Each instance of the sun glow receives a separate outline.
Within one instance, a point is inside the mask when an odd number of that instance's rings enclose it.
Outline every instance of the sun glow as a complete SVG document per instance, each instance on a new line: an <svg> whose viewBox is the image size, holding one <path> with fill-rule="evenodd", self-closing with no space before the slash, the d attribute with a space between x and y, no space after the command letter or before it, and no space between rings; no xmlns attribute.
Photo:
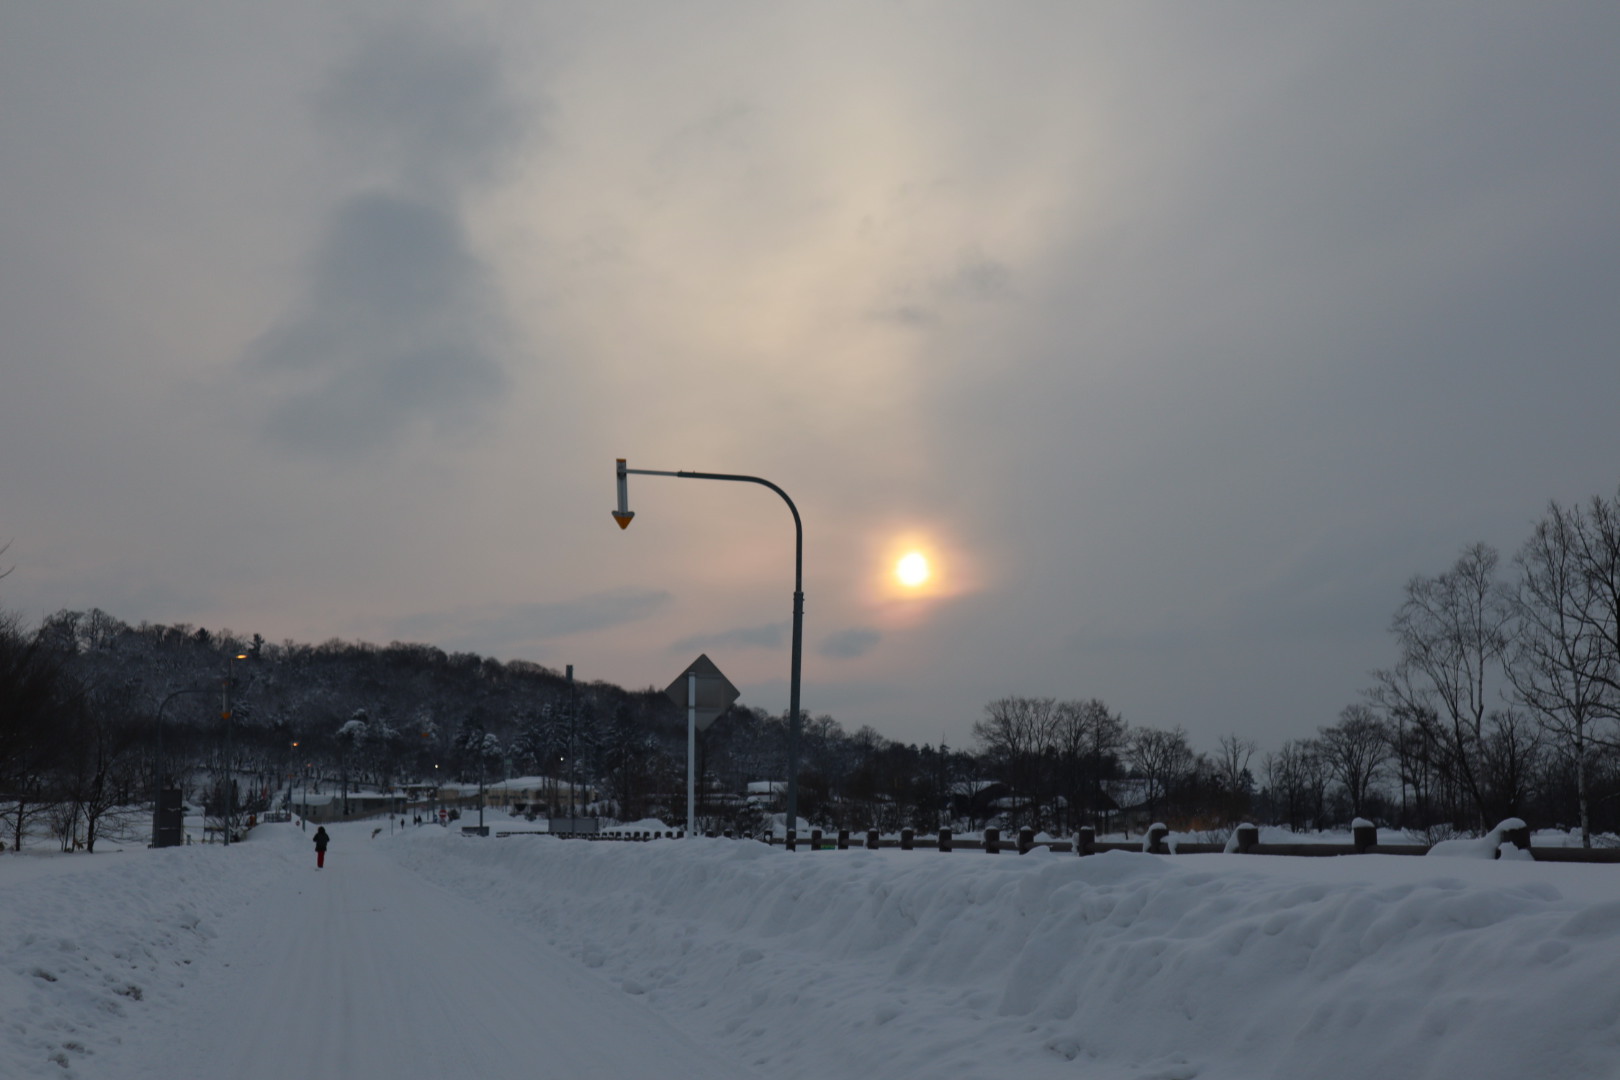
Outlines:
<svg viewBox="0 0 1620 1080"><path fill-rule="evenodd" d="M930 578L930 569L927 558L920 552L913 551L904 555L896 566L895 574L900 583L909 588L915 588L925 583Z"/></svg>

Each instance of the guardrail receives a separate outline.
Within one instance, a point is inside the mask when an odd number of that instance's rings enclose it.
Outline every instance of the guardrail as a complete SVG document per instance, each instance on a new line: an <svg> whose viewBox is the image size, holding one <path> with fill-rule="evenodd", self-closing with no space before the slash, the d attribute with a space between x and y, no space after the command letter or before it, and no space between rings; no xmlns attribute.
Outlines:
<svg viewBox="0 0 1620 1080"><path fill-rule="evenodd" d="M764 843L784 846L789 851L873 850L890 849L1026 854L1040 847L1054 853L1075 853L1082 857L1109 851L1142 852L1165 855L1215 853L1317 857L1376 854L1420 857L1432 850L1428 844L1379 844L1377 827L1359 826L1352 830L1352 843L1261 844L1257 826L1241 826L1227 844L1170 841L1168 828L1156 824L1141 841L1097 841L1093 828L1081 828L1074 839L1037 839L1033 829L1021 828L1013 838L1004 838L1000 830L991 827L980 834L957 834L945 828L932 835L921 835L909 828L887 837L872 829L859 836L848 830L829 832L814 828L805 839L790 829L785 838L768 837ZM1620 848L1532 847L1528 828L1505 831L1500 835L1537 861L1620 864ZM582 834L553 833L541 830L512 829L495 831L495 837L538 836L606 842L645 842L658 839L679 839L685 835L683 830Z"/></svg>
<svg viewBox="0 0 1620 1080"><path fill-rule="evenodd" d="M880 835L875 829L867 831L862 842L854 842L855 849L877 850L883 848L906 850L977 850L992 854L1014 851L1022 855L1041 847L1056 853L1076 852L1080 857L1108 851L1145 852L1155 854L1227 853L1249 855L1285 855L1315 857L1375 854L1413 856L1428 855L1430 844L1379 844L1377 827L1359 826L1353 830L1352 843L1261 844L1257 827L1247 826L1236 829L1233 841L1226 844L1170 842L1168 827L1154 826L1140 842L1096 841L1093 828L1081 828L1073 840L1036 840L1033 829L1021 829L1013 840L1003 838L999 829L985 829L981 836L958 836L943 828L931 837L904 828L898 837ZM1528 828L1505 831L1502 836L1537 861L1620 864L1620 848L1532 847ZM767 843L780 843L788 850L851 850L852 843L850 830L839 830L835 835L812 829L808 840L802 840L791 829L784 840L772 838Z"/></svg>

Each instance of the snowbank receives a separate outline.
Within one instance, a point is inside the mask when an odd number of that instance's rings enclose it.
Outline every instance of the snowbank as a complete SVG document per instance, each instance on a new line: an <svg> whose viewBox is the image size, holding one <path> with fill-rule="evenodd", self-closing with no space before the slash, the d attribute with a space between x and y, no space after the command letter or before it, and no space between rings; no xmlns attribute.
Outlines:
<svg viewBox="0 0 1620 1080"><path fill-rule="evenodd" d="M771 1075L862 1077L1060 1076L1202 1078L1298 1077L1612 1077L1620 1073L1620 987L1611 976L1620 960L1620 880L1614 867L1492 862L1445 863L1390 856L1320 859L1132 854L999 856L859 851L794 855L750 842L700 840L651 845L534 844L411 835L391 850L418 871L536 929L565 952Z"/></svg>
<svg viewBox="0 0 1620 1080"><path fill-rule="evenodd" d="M246 904L287 863L255 834L243 843L74 855L0 854L0 1077L52 1076L70 1080L87 1060L103 1068L115 1062L120 1041L138 1027L175 1018L186 1003L186 984L198 962L210 960L219 923Z"/></svg>
<svg viewBox="0 0 1620 1080"><path fill-rule="evenodd" d="M1388 857L1307 858L1115 853L1092 856L875 851L792 853L747 841L702 840L601 844L538 837L480 840L433 827L377 836L367 823L332 827L340 851L361 843L560 949L556 962L615 988L759 1075L786 1078L1185 1080L1422 1078L1612 1080L1620 1067L1620 866ZM267 947L249 917L275 875L308 874L308 837L291 826L262 826L245 844L48 858L0 856L0 1077L123 1078L119 1052L192 1022L206 975ZM432 928L400 933L402 950ZM377 916L401 918L402 900Z"/></svg>

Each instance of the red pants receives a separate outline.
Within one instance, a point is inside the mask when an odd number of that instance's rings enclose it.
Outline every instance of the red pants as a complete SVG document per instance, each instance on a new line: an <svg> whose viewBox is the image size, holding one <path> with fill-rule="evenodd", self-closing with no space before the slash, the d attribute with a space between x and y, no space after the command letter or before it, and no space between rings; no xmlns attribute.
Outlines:
<svg viewBox="0 0 1620 1080"><path fill-rule="evenodd" d="M324 865L324 861L325 851L317 851L317 868L322 868Z"/></svg>

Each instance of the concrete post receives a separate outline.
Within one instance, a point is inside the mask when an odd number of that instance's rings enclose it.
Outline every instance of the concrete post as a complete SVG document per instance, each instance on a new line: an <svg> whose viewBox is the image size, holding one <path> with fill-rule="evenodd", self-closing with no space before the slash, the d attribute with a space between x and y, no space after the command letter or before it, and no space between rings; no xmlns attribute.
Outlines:
<svg viewBox="0 0 1620 1080"><path fill-rule="evenodd" d="M878 850L880 845L880 835L877 829L869 829L867 835L866 846L868 850Z"/></svg>
<svg viewBox="0 0 1620 1080"><path fill-rule="evenodd" d="M987 828L984 832L984 849L986 853L993 854L999 853L1000 830L993 828Z"/></svg>
<svg viewBox="0 0 1620 1080"><path fill-rule="evenodd" d="M911 828L902 828L900 844L902 850L914 850L915 831Z"/></svg>
<svg viewBox="0 0 1620 1080"><path fill-rule="evenodd" d="M1030 853L1034 845L1034 830L1028 827L1024 827L1019 830L1017 842L1017 850L1021 855Z"/></svg>
<svg viewBox="0 0 1620 1080"><path fill-rule="evenodd" d="M949 828L941 828L938 832L938 850L942 852L948 852L951 850L952 832Z"/></svg>

